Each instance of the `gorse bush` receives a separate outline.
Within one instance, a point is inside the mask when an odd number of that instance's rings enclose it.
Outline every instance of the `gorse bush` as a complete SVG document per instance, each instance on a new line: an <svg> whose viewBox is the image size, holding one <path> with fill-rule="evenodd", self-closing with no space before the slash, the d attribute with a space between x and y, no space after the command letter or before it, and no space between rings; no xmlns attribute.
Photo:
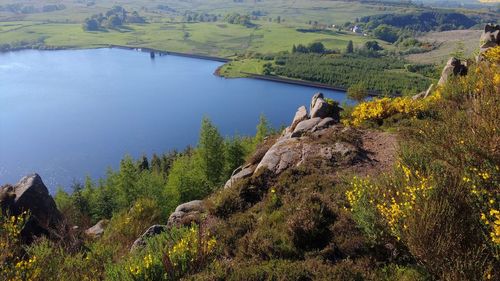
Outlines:
<svg viewBox="0 0 500 281"><path fill-rule="evenodd" d="M29 213L23 213L18 216L12 216L0 213L0 279L12 281L39 280L40 273L40 269L35 266L37 260L37 256L27 257L23 257L23 252L21 241L21 231L29 217Z"/></svg>
<svg viewBox="0 0 500 281"><path fill-rule="evenodd" d="M106 276L107 280L155 281L166 280L170 281L179 280L188 274L192 274L197 272L210 263L216 249L217 241L210 233L204 232L201 227L194 225L188 228L172 229L168 232L149 239L145 248L131 253L126 259L119 263L111 266L106 269Z"/></svg>
<svg viewBox="0 0 500 281"><path fill-rule="evenodd" d="M427 271L441 280L496 280L500 278L500 213L500 122L500 85L497 47L486 53L484 62L470 67L468 76L454 78L435 93L440 97L425 106L434 113L410 121L409 126L400 128L403 138L399 162L390 176L372 178L355 178L346 194L353 216L364 231L370 234L381 225L383 231L400 241L417 261L424 265Z"/></svg>
<svg viewBox="0 0 500 281"><path fill-rule="evenodd" d="M410 97L404 97L390 98L386 97L382 98L376 98L371 101L359 103L352 111L349 119L344 119L343 122L347 125L351 124L354 126L359 126L364 123L368 122L372 122L378 125L382 125L385 120L396 115L400 118L415 118L425 113L434 102L440 98L439 92L427 98L414 100Z"/></svg>

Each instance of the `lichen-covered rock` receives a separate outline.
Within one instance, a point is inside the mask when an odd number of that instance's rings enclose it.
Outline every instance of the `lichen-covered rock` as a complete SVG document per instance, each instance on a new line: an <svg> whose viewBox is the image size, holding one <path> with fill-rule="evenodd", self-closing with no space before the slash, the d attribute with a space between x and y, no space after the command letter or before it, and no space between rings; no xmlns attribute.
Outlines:
<svg viewBox="0 0 500 281"><path fill-rule="evenodd" d="M312 132L314 132L326 129L333 125L337 123L332 117L328 117L323 119L312 129Z"/></svg>
<svg viewBox="0 0 500 281"><path fill-rule="evenodd" d="M192 223L199 223L201 218L202 214L206 213L206 208L202 200L195 200L180 205L175 209L174 213L171 214L168 220L167 227L180 226L188 226Z"/></svg>
<svg viewBox="0 0 500 281"><path fill-rule="evenodd" d="M248 178L249 177L254 173L256 166L251 164L250 164L243 166L239 167L234 171L233 172L230 178L226 183L224 187L225 189L227 188L231 188L232 185L236 182L242 179Z"/></svg>
<svg viewBox="0 0 500 281"><path fill-rule="evenodd" d="M281 172L299 162L301 157L301 143L295 138L288 138L284 139L281 139L274 144L268 151L263 158L255 170L258 171L264 168L269 170L277 174L281 173Z"/></svg>
<svg viewBox="0 0 500 281"><path fill-rule="evenodd" d="M317 125L323 120L317 116L316 118L312 118L301 122L297 125L291 135L292 139L293 138L299 137L308 132L312 132L313 128Z"/></svg>

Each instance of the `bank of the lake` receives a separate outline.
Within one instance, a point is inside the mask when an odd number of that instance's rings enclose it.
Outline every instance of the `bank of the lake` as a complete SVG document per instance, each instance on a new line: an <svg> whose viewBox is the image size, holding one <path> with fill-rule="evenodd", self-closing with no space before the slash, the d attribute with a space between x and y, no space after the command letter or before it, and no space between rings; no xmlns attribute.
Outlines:
<svg viewBox="0 0 500 281"><path fill-rule="evenodd" d="M342 102L346 101L344 93L325 89L250 79L225 79L212 74L223 62L167 55L151 59L148 53L117 49L98 49L46 51L28 50L0 54L0 136L0 184L14 182L23 175L36 171L41 174L52 192L58 184L67 188L74 180L81 181L87 174L96 179L103 175L107 167L117 167L121 158L127 154L137 158L142 154L162 153L174 149L181 149L196 142L202 117L208 116L219 128L223 135L253 135L260 114L265 114L272 126L277 127L289 123L298 106L308 103L314 93L320 91L328 97Z"/></svg>

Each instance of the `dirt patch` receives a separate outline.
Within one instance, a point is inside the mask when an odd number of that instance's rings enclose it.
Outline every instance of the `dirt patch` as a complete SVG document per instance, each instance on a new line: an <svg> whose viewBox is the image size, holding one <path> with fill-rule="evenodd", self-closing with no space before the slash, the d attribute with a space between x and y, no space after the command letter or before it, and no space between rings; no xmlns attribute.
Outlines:
<svg viewBox="0 0 500 281"><path fill-rule="evenodd" d="M335 177L339 174L343 174L346 172L355 174L360 176L373 175L390 171L393 167L397 157L398 151L398 140L396 134L377 130L348 128L341 125L337 125L316 133L302 139L303 143L314 147L313 150L321 150L327 147L335 148L342 144L347 147L351 146L356 148L354 150L359 152L354 153L356 157L351 161L344 162L340 161L335 162L335 165L331 166L331 170L326 169L325 172ZM325 165L325 161L320 161L318 166L325 168L330 165Z"/></svg>
<svg viewBox="0 0 500 281"><path fill-rule="evenodd" d="M377 131L365 131L361 137L363 145L363 149L366 151L368 160L362 163L362 164L354 168L360 173L366 175L374 175L388 171L393 167L397 157L398 143L396 135L393 133Z"/></svg>

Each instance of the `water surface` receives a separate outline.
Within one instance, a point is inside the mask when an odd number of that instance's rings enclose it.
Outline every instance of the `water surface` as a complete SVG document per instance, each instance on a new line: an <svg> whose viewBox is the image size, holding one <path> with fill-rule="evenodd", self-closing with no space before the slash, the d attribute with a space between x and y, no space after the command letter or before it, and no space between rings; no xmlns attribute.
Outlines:
<svg viewBox="0 0 500 281"><path fill-rule="evenodd" d="M213 72L222 63L204 60L172 56L164 56L151 60L148 53L115 49L95 49L91 50L46 51L20 51L0 54L0 184L17 182L24 174L38 172L52 193L59 184L67 189L74 180L80 181L87 175L96 178L103 176L107 167L117 167L121 158L126 154L137 157L143 154L162 153L172 149L182 149L188 145L195 145L202 117L207 116L217 125L223 135L253 135L260 114L264 114L275 128L290 122L299 105L309 104L311 96L318 91L342 103L346 96L342 93L295 85L249 79L226 79L214 76Z"/></svg>

